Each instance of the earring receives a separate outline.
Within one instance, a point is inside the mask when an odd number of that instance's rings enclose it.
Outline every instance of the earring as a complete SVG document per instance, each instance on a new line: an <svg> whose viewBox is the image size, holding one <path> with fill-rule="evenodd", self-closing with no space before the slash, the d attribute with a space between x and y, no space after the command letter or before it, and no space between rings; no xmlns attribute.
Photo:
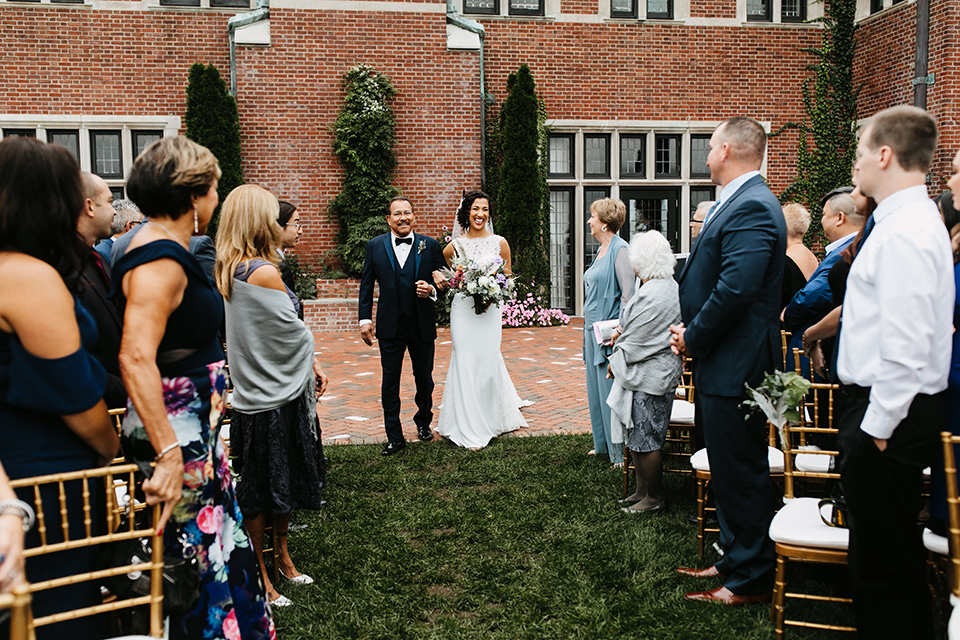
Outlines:
<svg viewBox="0 0 960 640"><path fill-rule="evenodd" d="M602 226L602 231L606 232L607 230L607 226L605 225Z"/></svg>
<svg viewBox="0 0 960 640"><path fill-rule="evenodd" d="M198 217L196 209L194 209L194 233L197 234L199 233L198 221Z"/></svg>

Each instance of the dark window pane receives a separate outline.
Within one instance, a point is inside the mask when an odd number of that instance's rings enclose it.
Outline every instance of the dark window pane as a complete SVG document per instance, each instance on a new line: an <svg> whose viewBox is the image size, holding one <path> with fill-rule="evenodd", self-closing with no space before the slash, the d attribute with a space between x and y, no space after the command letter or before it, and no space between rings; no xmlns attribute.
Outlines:
<svg viewBox="0 0 960 640"><path fill-rule="evenodd" d="M509 0L509 14L514 15L543 15L543 0Z"/></svg>
<svg viewBox="0 0 960 640"><path fill-rule="evenodd" d="M655 178L663 178L680 177L680 135L656 135L655 140Z"/></svg>
<svg viewBox="0 0 960 640"><path fill-rule="evenodd" d="M771 0L747 0L747 21L771 21Z"/></svg>
<svg viewBox="0 0 960 640"><path fill-rule="evenodd" d="M782 0L781 9L781 22L801 22L806 19L806 10L807 0Z"/></svg>
<svg viewBox="0 0 960 640"><path fill-rule="evenodd" d="M497 0L464 0L464 13L495 14L499 14L499 5Z"/></svg>
<svg viewBox="0 0 960 640"><path fill-rule="evenodd" d="M551 305L566 311L573 311L572 283L573 267L573 188L562 188L550 190L550 239Z"/></svg>
<svg viewBox="0 0 960 640"><path fill-rule="evenodd" d="M36 138L36 129L4 128L3 131L3 137L9 137L16 136Z"/></svg>
<svg viewBox="0 0 960 640"><path fill-rule="evenodd" d="M550 135L548 145L549 160L548 173L549 177L572 177L574 173L573 157L574 139L573 134L560 134L558 135Z"/></svg>
<svg viewBox="0 0 960 640"><path fill-rule="evenodd" d="M92 172L103 178L122 178L122 171L121 136L119 131L90 131L91 149L91 162Z"/></svg>
<svg viewBox="0 0 960 640"><path fill-rule="evenodd" d="M112 194L114 200L119 200L124 198L124 188L119 186L112 186L109 187Z"/></svg>
<svg viewBox="0 0 960 640"><path fill-rule="evenodd" d="M646 0L647 4L647 13L646 17L649 19L672 19L673 15L673 0Z"/></svg>
<svg viewBox="0 0 960 640"><path fill-rule="evenodd" d="M49 0L53 3L72 4L83 4L85 0Z"/></svg>
<svg viewBox="0 0 960 640"><path fill-rule="evenodd" d="M58 144L68 149L73 155L79 164L80 159L79 154L79 131L75 130L48 130L47 134L48 142L54 144Z"/></svg>
<svg viewBox="0 0 960 640"><path fill-rule="evenodd" d="M871 0L870 5L870 14L875 13L880 11L883 7L883 0Z"/></svg>
<svg viewBox="0 0 960 640"><path fill-rule="evenodd" d="M250 0L210 0L210 7L225 7L248 8L250 7Z"/></svg>
<svg viewBox="0 0 960 640"><path fill-rule="evenodd" d="M637 3L633 0L611 0L611 17L618 18L637 18Z"/></svg>
<svg viewBox="0 0 960 640"><path fill-rule="evenodd" d="M584 189L584 221L590 218L590 205L594 202L604 198L609 197L609 188L601 187L589 187ZM584 261L584 267L586 268L590 266L600 246L600 242L591 236L589 227L585 223Z"/></svg>
<svg viewBox="0 0 960 640"><path fill-rule="evenodd" d="M710 173L706 163L709 152L709 144L710 136L706 135L691 135L691 141L690 174L691 178L696 178L709 177Z"/></svg>
<svg viewBox="0 0 960 640"><path fill-rule="evenodd" d="M160 0L160 4L163 6L177 6L200 7L200 0Z"/></svg>
<svg viewBox="0 0 960 640"><path fill-rule="evenodd" d="M136 158L149 146L163 137L163 132L158 130L135 130L131 132L133 148L133 157Z"/></svg>
<svg viewBox="0 0 960 640"><path fill-rule="evenodd" d="M584 135L584 177L609 177L610 173L609 164L609 135Z"/></svg>
<svg viewBox="0 0 960 640"><path fill-rule="evenodd" d="M646 172L645 165L645 142L646 136L642 135L620 135L620 173L621 177L645 177Z"/></svg>

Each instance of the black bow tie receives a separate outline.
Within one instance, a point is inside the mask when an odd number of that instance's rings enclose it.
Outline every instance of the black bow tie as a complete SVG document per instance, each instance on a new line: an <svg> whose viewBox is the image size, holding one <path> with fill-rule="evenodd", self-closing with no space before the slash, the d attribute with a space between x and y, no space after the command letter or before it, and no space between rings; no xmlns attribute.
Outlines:
<svg viewBox="0 0 960 640"><path fill-rule="evenodd" d="M396 236L395 241L395 245L398 246L402 244L407 244L412 246L412 238L410 237L401 238Z"/></svg>

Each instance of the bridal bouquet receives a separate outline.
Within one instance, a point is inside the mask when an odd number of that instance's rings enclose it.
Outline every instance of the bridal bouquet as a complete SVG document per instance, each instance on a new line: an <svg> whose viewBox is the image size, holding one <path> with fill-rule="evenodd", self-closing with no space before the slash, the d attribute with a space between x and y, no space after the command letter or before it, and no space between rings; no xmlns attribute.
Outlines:
<svg viewBox="0 0 960 640"><path fill-rule="evenodd" d="M514 297L514 278L504 271L504 261L498 255L478 260L473 260L466 258L454 258L451 268L446 268L441 271L453 290L473 298L476 315L484 313L491 304L499 304Z"/></svg>

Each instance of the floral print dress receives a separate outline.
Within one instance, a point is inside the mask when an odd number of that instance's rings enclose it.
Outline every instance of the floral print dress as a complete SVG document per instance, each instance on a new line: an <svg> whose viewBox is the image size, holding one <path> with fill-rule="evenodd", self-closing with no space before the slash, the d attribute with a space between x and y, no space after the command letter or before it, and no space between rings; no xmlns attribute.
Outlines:
<svg viewBox="0 0 960 640"><path fill-rule="evenodd" d="M169 558L196 556L201 572L200 598L191 613L170 619L170 639L255 640L276 638L255 553L243 525L220 435L226 385L223 356L215 337L222 317L222 304L208 295L215 290L192 256L176 243L159 240L129 252L115 266L115 282L120 283L125 272L151 259L172 258L181 263L189 279L182 303L171 315L158 357L160 362L165 349L179 348L178 355L188 354L172 365L160 365L164 402L169 421L181 445L185 469L181 498L164 530L164 555ZM130 401L123 423L124 449L129 458L151 461L155 453L135 406ZM212 330L213 342L200 345L184 345L170 337L182 325L192 338ZM177 316L186 309L193 309L192 318ZM212 353L218 353L220 357L210 363Z"/></svg>

